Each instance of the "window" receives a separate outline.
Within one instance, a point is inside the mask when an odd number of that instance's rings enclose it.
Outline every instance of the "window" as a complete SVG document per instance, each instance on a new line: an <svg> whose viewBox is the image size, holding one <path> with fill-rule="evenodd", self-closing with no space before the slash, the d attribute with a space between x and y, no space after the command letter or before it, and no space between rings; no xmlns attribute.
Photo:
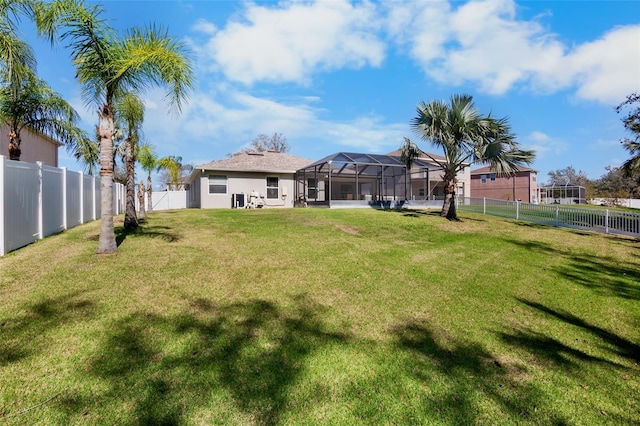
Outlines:
<svg viewBox="0 0 640 426"><path fill-rule="evenodd" d="M495 181L496 179L496 173L491 173L490 175L490 179L491 181Z"/></svg>
<svg viewBox="0 0 640 426"><path fill-rule="evenodd" d="M486 174L482 174L481 177L481 183L484 184L485 184L487 180L487 176Z"/></svg>
<svg viewBox="0 0 640 426"><path fill-rule="evenodd" d="M267 199L277 199L279 195L278 181L278 177L267 177Z"/></svg>
<svg viewBox="0 0 640 426"><path fill-rule="evenodd" d="M221 175L209 175L209 194L227 194L227 176Z"/></svg>
<svg viewBox="0 0 640 426"><path fill-rule="evenodd" d="M313 178L308 178L307 181L307 198L311 199L315 199L317 196L317 180Z"/></svg>

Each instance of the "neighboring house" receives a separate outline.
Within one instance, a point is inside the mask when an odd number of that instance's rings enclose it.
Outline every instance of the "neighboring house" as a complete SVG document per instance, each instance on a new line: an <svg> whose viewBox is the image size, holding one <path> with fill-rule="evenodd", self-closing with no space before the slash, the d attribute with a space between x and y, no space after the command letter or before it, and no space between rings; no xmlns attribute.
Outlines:
<svg viewBox="0 0 640 426"><path fill-rule="evenodd" d="M46 165L58 167L58 149L62 144L47 136L26 129L21 132L21 152L20 161L35 163L36 162L41 162ZM0 155L5 156L8 160L9 156L8 148L9 140L8 136L9 130L9 126L0 126Z"/></svg>
<svg viewBox="0 0 640 426"><path fill-rule="evenodd" d="M508 176L497 174L494 168L489 166L471 171L471 197L482 197L507 200L513 201L517 200L529 203L539 203L537 177L537 171L526 167L521 167L519 171L512 176Z"/></svg>
<svg viewBox="0 0 640 426"><path fill-rule="evenodd" d="M420 150L420 155L418 160L425 163L431 163L432 167L429 170L429 183L428 199L435 200L444 200L444 184L442 176L442 171L440 167L434 164L434 159L444 163L447 159L441 155L430 153ZM470 197L470 163L465 163L463 169L459 171L457 175L456 194L462 197ZM413 194L422 196L421 183L417 179L412 179ZM400 158L401 154L401 150L397 150L387 154Z"/></svg>
<svg viewBox="0 0 640 426"><path fill-rule="evenodd" d="M196 166L189 180L189 207L210 208L239 208L248 206L259 207L294 207L294 177L297 170L311 163L311 160L284 153L269 151L263 152L242 152L222 160L214 161Z"/></svg>

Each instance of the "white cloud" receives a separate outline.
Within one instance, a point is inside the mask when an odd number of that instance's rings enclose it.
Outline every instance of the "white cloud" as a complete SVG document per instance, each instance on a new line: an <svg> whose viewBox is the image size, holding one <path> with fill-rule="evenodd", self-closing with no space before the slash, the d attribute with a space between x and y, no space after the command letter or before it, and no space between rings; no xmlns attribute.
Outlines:
<svg viewBox="0 0 640 426"><path fill-rule="evenodd" d="M255 96L249 93L226 88L220 91L202 92L194 94L179 118L169 118L162 108L147 111L145 122L145 134L148 140L157 147L160 155L179 155L188 151L193 157L215 159L236 151L249 142L258 134L282 133L288 140L293 150L310 151L304 144L313 144L321 156L342 150L377 152L385 152L397 149L404 134L408 133L408 124L385 123L383 117L372 115L364 115L337 122L322 118L327 112L316 105L320 101L316 96L308 100L302 97L291 103L285 103L270 99ZM155 102L161 102L162 95L161 91L153 91L148 97ZM185 158L188 162L193 160Z"/></svg>
<svg viewBox="0 0 640 426"><path fill-rule="evenodd" d="M546 157L551 156L556 157L568 151L569 147L568 143L558 138L554 138L540 131L534 131L523 139L523 144L525 149L534 150L536 153L536 162Z"/></svg>
<svg viewBox="0 0 640 426"><path fill-rule="evenodd" d="M214 35L217 31L217 27L212 23L204 19L200 19L191 27L192 31L193 31L207 35Z"/></svg>
<svg viewBox="0 0 640 426"><path fill-rule="evenodd" d="M567 69L572 70L577 81L578 87L577 96L582 99L595 100L605 103L617 104L623 101L629 93L640 91L640 25L616 28L605 34L602 38L578 47L566 57Z"/></svg>
<svg viewBox="0 0 640 426"><path fill-rule="evenodd" d="M389 6L387 26L390 35L402 48L407 47L410 55L421 67L427 75L444 84L461 85L467 83L477 83L483 92L491 94L503 94L521 85L538 92L554 92L560 90L575 89L577 98L611 104L619 102L629 93L640 90L640 26L617 27L597 40L568 47L536 20L517 20L517 5L510 0L469 1L453 9L448 2L419 2L393 3ZM536 19L545 19L543 13Z"/></svg>
<svg viewBox="0 0 640 426"><path fill-rule="evenodd" d="M228 22L226 26L215 33L199 51L202 56L212 61L214 70L221 70L228 79L249 84L259 81L307 83L311 74L319 70L333 70L346 67L357 69L368 65L379 66L384 58L384 46L375 33L378 27L374 6L367 2L352 4L344 0L318 1L311 3L281 3L276 6L264 6L251 3L247 4L240 17ZM211 31L214 27L201 21L197 25L199 30Z"/></svg>

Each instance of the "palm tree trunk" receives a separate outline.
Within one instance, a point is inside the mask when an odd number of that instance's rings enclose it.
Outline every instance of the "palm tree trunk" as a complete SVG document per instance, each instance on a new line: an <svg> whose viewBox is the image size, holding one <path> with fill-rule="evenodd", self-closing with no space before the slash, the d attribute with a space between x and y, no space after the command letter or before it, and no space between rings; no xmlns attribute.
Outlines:
<svg viewBox="0 0 640 426"><path fill-rule="evenodd" d="M145 189L143 181L141 181L138 188L139 215L138 218L142 221L146 219L145 202Z"/></svg>
<svg viewBox="0 0 640 426"><path fill-rule="evenodd" d="M455 188L457 180L455 177L452 178L445 175L444 180L444 193L445 197L442 210L441 211L441 217L445 217L453 220L457 219L457 213L455 203Z"/></svg>
<svg viewBox="0 0 640 426"><path fill-rule="evenodd" d="M147 195L148 199L147 208L148 212L151 213L153 212L152 195L152 183L151 176L149 173L147 183Z"/></svg>
<svg viewBox="0 0 640 426"><path fill-rule="evenodd" d="M10 160L19 161L21 154L21 147L20 149L21 141L21 137L16 131L12 130L8 133L9 138L9 142L8 146L9 158Z"/></svg>
<svg viewBox="0 0 640 426"><path fill-rule="evenodd" d="M126 176L126 202L124 224L124 228L128 230L135 229L138 225L135 207L135 161L132 143L130 138L126 141L125 152Z"/></svg>
<svg viewBox="0 0 640 426"><path fill-rule="evenodd" d="M117 245L115 237L113 217L113 152L114 116L110 106L106 102L99 111L99 127L98 129L100 141L100 155L101 199L101 224L97 254L107 254L114 253L117 249Z"/></svg>

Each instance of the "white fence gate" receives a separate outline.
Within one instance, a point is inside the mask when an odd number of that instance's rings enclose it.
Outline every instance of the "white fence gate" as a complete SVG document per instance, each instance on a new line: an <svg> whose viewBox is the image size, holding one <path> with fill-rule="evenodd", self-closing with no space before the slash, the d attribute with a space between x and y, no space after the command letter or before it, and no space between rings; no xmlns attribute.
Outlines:
<svg viewBox="0 0 640 426"><path fill-rule="evenodd" d="M99 218L101 214L100 189L99 177L85 175L80 172L72 172L64 168L57 168L37 163L30 163L7 160L4 156L0 156L0 256L50 235ZM114 184L114 214L123 213L125 204L124 185Z"/></svg>

